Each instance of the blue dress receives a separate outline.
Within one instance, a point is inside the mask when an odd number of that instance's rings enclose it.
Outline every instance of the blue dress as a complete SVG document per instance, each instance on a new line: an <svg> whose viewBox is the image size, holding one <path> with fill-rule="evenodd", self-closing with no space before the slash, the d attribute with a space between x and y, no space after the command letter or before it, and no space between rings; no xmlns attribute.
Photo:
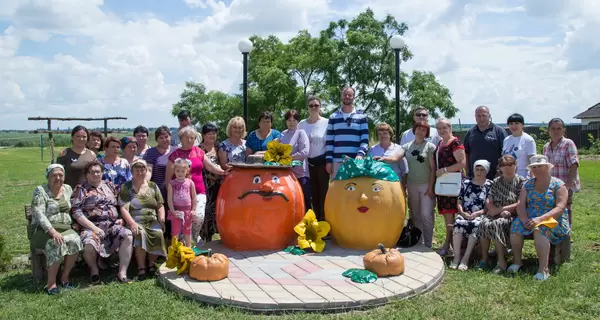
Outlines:
<svg viewBox="0 0 600 320"><path fill-rule="evenodd" d="M248 136L246 143L246 147L250 148L253 152L266 151L267 149L267 144L271 141L277 139L281 137L281 132L277 130L272 129L269 135L263 140L259 139L256 134L256 130L251 132Z"/></svg>
<svg viewBox="0 0 600 320"><path fill-rule="evenodd" d="M555 208L556 202L556 193L564 183L559 179L552 177L549 185L547 189L544 193L538 193L534 188L535 177L525 183L524 186L527 194L526 212L530 219L542 216L551 210ZM561 216L557 219L558 225L554 228L549 228L543 225L538 227L541 234L549 240L552 244L556 244L562 241L569 234L570 230L568 219L568 212L565 207ZM518 217L513 220L511 227L511 233L517 233L526 236L532 234L534 230L530 230L526 228L521 220Z"/></svg>
<svg viewBox="0 0 600 320"><path fill-rule="evenodd" d="M98 159L104 166L103 180L111 182L116 186L117 192L119 191L121 186L126 182L130 181L132 179L132 175L129 162L125 158L120 158L117 162L110 164L105 162L104 158L100 158L102 159Z"/></svg>

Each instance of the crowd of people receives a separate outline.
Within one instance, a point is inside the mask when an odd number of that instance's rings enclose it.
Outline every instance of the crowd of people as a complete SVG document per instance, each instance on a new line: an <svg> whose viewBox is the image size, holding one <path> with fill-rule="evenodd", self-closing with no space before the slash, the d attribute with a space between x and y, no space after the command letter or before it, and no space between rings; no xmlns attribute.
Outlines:
<svg viewBox="0 0 600 320"><path fill-rule="evenodd" d="M386 122L376 126L377 143L369 147L369 129L366 115L354 107L355 89L346 86L342 91L342 106L328 118L322 117L321 100L317 97L308 97L308 117L303 120L295 109L285 112L286 130L272 129L273 115L267 111L260 114L257 129L247 133L245 121L240 117L230 119L225 130L227 139L217 142L219 128L212 124L204 124L198 134L188 112L184 110L178 113L179 127L171 132L167 126L158 127L154 132L156 146L146 144L150 133L145 126L136 126L132 137L104 137L98 132L89 132L84 126L77 126L71 131L72 142L46 170L47 182L34 189L32 205L33 219L30 230L32 245L45 252L48 271L47 293L54 294L72 286L69 275L81 251L90 272L90 283L98 283L100 270L107 268L107 258L116 253L119 259L117 281L131 283L126 271L133 256L138 266L137 279L144 279L156 272L156 259L166 256L166 244L171 236L179 236L188 245L210 241L218 231L215 215L217 195L223 178L231 168L230 163L245 162L248 155L263 155L269 142L275 140L292 145L292 159L305 162L303 166L294 168L293 172L302 187L307 208L312 208L319 220L325 220L324 203L329 183L335 176L344 157L359 158L370 156L390 164L399 177L408 200L411 220L422 231L422 244L432 248L434 225L434 205L444 218L446 235L439 254L443 256L454 254L450 269L468 270L471 253L476 243L480 241L482 258L478 266L484 268L489 264L488 249L493 240L498 258L493 273L517 272L522 264L521 252L524 237L533 233L539 264L536 280L548 279L548 258L550 245L562 241L570 232L572 197L579 189L577 149L572 141L564 136L564 122L559 119L551 119L548 130L551 140L546 143L542 154L536 154L535 140L523 130L525 121L521 115L513 114L506 121L512 135L492 122L489 108L480 105L475 111L476 126L469 130L462 141L453 135L451 121L437 118L435 127L429 127L429 109L420 107L413 110L414 124L401 135L400 144L395 143L395 132ZM436 195L435 184L440 177L453 172L462 173L463 177L458 196ZM505 248L512 248L513 263L507 267ZM56 281L60 265L64 264L59 285ZM551 217L558 222L557 227L545 224ZM461 252L463 239L467 241L466 251Z"/></svg>

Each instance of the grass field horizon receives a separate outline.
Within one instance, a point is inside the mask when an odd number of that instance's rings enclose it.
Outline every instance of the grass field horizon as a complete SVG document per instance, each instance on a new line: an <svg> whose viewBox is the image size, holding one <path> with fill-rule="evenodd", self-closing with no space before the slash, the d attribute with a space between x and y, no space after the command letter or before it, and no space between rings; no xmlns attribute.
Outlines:
<svg viewBox="0 0 600 320"><path fill-rule="evenodd" d="M83 318L170 319L264 319L272 317L286 319L523 319L600 319L600 228L598 196L600 189L600 162L583 160L581 164L582 191L575 195L572 256L573 260L551 270L552 276L547 282L536 282L532 277L537 267L532 243L528 240L525 250L526 264L522 273L514 278L471 270L464 272L448 270L439 290L406 300L392 302L387 306L365 311L359 311L340 314L290 314L274 316L254 315L228 308L207 306L191 301L161 287L153 279L126 285L111 282L115 274L101 274L108 284L89 286L86 270L77 270L72 279L80 287L57 296L47 296L41 288L33 282L29 265L18 261L8 272L0 273L0 319L78 319ZM29 250L23 206L31 201L33 188L45 182L44 171L50 158L49 151L45 148L44 162L40 160L40 147L0 149L0 222L0 232L6 236L9 253L14 256L25 256ZM434 247L439 247L444 234L442 220L437 216Z"/></svg>

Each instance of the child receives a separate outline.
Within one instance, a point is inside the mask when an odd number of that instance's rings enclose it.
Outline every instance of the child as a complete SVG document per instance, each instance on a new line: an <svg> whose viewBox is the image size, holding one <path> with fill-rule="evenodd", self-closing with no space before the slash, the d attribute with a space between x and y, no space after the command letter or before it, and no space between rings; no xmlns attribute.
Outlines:
<svg viewBox="0 0 600 320"><path fill-rule="evenodd" d="M169 209L168 219L171 221L171 236L177 236L180 240L183 233L184 242L185 246L191 247L191 239L193 218L193 214L196 210L196 192L193 181L189 177L191 163L188 159L177 158L174 162L174 173L176 178L171 180L167 187L167 193Z"/></svg>

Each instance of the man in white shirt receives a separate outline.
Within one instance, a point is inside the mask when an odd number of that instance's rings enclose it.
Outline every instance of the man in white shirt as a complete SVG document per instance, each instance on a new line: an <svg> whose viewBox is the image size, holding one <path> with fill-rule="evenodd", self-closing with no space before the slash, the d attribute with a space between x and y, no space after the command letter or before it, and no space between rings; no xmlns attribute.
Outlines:
<svg viewBox="0 0 600 320"><path fill-rule="evenodd" d="M429 110L424 107L417 107L413 112L413 120L415 123L419 121L423 121L428 122ZM411 128L405 131L404 131L401 137L400 145L403 145L407 143L415 140L415 135ZM430 136L426 140L432 143L437 146L441 139L438 134L436 127L430 127Z"/></svg>

